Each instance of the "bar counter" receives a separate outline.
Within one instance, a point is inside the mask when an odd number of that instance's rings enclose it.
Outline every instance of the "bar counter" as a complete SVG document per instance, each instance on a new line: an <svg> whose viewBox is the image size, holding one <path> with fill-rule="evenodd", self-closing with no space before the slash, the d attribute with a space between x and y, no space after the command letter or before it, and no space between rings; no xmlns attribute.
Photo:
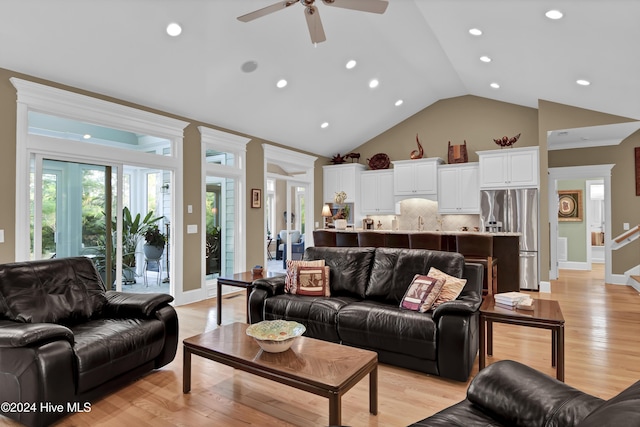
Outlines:
<svg viewBox="0 0 640 427"><path fill-rule="evenodd" d="M348 245L322 243L324 240L318 232L343 233L350 235L361 233L373 233L392 236L397 241L415 239L415 235L423 234L433 236L439 236L439 242L440 250L446 251L457 252L456 236L465 234L488 235L492 237L493 257L498 259L497 272L497 292L520 291L520 270L519 245L520 233L508 232L499 232L493 233L478 231L434 231L402 230L368 230L351 228L343 230L335 229L314 230L314 240L317 246L358 246L358 244L346 244ZM365 246L389 246L383 244ZM405 247L396 245L392 247ZM408 236L404 240L402 236Z"/></svg>

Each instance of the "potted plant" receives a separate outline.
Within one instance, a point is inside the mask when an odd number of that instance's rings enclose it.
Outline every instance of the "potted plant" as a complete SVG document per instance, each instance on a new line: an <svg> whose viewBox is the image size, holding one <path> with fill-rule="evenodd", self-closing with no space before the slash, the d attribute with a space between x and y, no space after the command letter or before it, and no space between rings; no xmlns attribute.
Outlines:
<svg viewBox="0 0 640 427"><path fill-rule="evenodd" d="M157 260L161 258L164 251L164 247L166 243L166 236L162 233L160 231L157 225L155 225L148 228L144 234L145 243L143 247L143 250L146 258L152 260Z"/></svg>

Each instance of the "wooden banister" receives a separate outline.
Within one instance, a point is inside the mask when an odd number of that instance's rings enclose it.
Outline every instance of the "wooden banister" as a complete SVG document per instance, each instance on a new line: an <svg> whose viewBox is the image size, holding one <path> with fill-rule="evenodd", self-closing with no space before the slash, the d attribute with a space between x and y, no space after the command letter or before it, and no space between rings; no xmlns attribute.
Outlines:
<svg viewBox="0 0 640 427"><path fill-rule="evenodd" d="M640 225L637 225L625 233L621 235L614 239L615 242L619 244L620 243L629 238L633 235L640 232Z"/></svg>

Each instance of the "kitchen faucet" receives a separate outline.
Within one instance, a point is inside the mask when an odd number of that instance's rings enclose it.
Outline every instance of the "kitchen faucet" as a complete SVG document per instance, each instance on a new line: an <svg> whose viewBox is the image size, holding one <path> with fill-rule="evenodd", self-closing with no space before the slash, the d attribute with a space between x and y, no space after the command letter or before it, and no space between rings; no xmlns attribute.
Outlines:
<svg viewBox="0 0 640 427"><path fill-rule="evenodd" d="M419 215L418 220L418 231L423 231L424 221L421 215L420 217Z"/></svg>

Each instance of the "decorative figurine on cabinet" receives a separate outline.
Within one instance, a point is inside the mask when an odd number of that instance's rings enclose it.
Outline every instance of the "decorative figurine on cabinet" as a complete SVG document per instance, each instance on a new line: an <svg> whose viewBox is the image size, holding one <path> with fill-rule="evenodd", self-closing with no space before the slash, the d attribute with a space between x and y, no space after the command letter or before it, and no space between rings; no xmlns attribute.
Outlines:
<svg viewBox="0 0 640 427"><path fill-rule="evenodd" d="M423 148L419 140L418 134L416 134L416 140L418 148L417 150L413 150L410 154L410 158L416 160L414 159L419 159L423 158L424 152Z"/></svg>

